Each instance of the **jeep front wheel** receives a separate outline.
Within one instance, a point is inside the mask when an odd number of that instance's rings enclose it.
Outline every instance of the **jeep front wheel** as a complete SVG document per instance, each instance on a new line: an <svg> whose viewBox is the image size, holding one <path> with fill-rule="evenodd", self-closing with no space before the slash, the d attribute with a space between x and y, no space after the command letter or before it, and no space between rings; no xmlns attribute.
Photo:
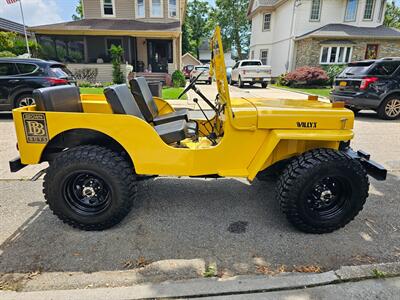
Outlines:
<svg viewBox="0 0 400 300"><path fill-rule="evenodd" d="M367 175L362 165L342 152L329 149L317 149L305 153L293 159L283 172L278 181L278 199L282 210L290 223L303 232L312 233L328 233L343 227L355 218L362 209L368 195L369 183Z"/></svg>
<svg viewBox="0 0 400 300"><path fill-rule="evenodd" d="M65 223L84 230L104 230L117 224L128 214L132 207L136 194L136 178L133 172L133 168L121 155L106 148L95 146L79 146L60 153L50 164L44 180L44 192L46 201L53 213Z"/></svg>

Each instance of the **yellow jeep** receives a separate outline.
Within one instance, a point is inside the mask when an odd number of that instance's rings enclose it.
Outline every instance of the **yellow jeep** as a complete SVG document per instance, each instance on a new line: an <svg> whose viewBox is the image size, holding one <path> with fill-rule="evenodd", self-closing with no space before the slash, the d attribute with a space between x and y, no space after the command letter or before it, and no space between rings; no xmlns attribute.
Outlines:
<svg viewBox="0 0 400 300"><path fill-rule="evenodd" d="M36 105L12 110L17 135L20 157L10 161L10 168L14 173L27 165L49 162L44 179L44 196L51 210L65 223L86 230L102 230L117 224L128 214L135 200L138 180L161 176L222 177L242 177L251 182L257 177L262 180L277 176L277 197L283 212L294 226L307 233L327 233L342 227L352 220L362 208L368 196L369 183L367 173L380 180L386 180L386 169L369 159L369 155L361 151L355 152L350 147L350 141L353 137L354 114L339 103L323 103L312 97L308 100L230 99L220 32L218 27L211 41L212 64L210 68L218 87L218 95L214 102L207 99L196 87L196 79L185 89L184 94L191 88L209 105L213 113L210 117L205 113L205 118L193 119L187 110L175 111L166 101L152 96L146 81L142 78L135 78L130 83L131 89L126 85L116 85L105 89L104 95L80 95L78 88L71 86L61 86L36 90L34 94Z"/></svg>

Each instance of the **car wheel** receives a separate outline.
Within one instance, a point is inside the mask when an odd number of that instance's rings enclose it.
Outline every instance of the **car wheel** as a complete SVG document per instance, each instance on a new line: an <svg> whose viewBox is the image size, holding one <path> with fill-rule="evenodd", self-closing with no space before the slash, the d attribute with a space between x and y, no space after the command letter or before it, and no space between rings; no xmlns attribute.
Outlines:
<svg viewBox="0 0 400 300"><path fill-rule="evenodd" d="M383 101L378 110L378 114L380 118L388 120L392 120L396 119L400 117L400 97L398 96L391 96L393 97L389 97Z"/></svg>
<svg viewBox="0 0 400 300"><path fill-rule="evenodd" d="M262 88L267 88L268 84L269 83L263 83L261 84Z"/></svg>
<svg viewBox="0 0 400 300"><path fill-rule="evenodd" d="M366 171L359 161L352 159L342 152L329 149L317 149L305 153L293 159L284 170L278 181L278 190L277 194L281 209L290 223L300 230L307 233L328 233L343 227L355 218L362 209L368 195L369 183Z"/></svg>
<svg viewBox="0 0 400 300"><path fill-rule="evenodd" d="M136 196L136 177L133 172L133 167L121 155L106 148L98 146L78 146L62 152L51 162L44 179L44 193L46 201L53 213L65 223L77 228L85 230L103 230L118 224L130 211Z"/></svg>
<svg viewBox="0 0 400 300"><path fill-rule="evenodd" d="M345 107L348 109L352 111L353 111L353 112L355 115L359 113L361 110L362 109L358 109L353 107Z"/></svg>
<svg viewBox="0 0 400 300"><path fill-rule="evenodd" d="M240 76L239 76L238 80L238 84L239 88L243 88L244 86L244 84Z"/></svg>
<svg viewBox="0 0 400 300"><path fill-rule="evenodd" d="M36 104L34 99L32 93L26 93L21 95L20 95L15 99L15 103L14 108L18 108L27 106L34 105Z"/></svg>
<svg viewBox="0 0 400 300"><path fill-rule="evenodd" d="M229 80L229 85L233 86L234 84L234 80L233 82L232 77L230 77Z"/></svg>

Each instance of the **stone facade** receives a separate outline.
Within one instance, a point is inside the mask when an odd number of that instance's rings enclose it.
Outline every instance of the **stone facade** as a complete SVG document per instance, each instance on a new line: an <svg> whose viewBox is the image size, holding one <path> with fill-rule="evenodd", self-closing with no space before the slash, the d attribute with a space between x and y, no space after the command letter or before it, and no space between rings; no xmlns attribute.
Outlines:
<svg viewBox="0 0 400 300"><path fill-rule="evenodd" d="M378 58L389 57L400 57L400 39L393 40L383 39L348 39L349 44L353 44L353 49L351 61L364 60L365 56L367 44L378 44ZM319 62L320 58L321 50L321 41L327 41L327 38L321 39L311 38L307 38L296 42L296 46L295 61L294 69L303 66L320 66Z"/></svg>

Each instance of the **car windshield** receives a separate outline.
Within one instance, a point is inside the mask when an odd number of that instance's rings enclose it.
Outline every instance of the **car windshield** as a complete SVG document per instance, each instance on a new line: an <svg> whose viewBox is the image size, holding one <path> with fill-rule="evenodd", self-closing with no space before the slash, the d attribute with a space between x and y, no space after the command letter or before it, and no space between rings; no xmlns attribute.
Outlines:
<svg viewBox="0 0 400 300"><path fill-rule="evenodd" d="M350 64L342 71L338 77L342 77L358 75L366 75L370 67L373 63L374 62L361 62L359 63L354 63Z"/></svg>
<svg viewBox="0 0 400 300"><path fill-rule="evenodd" d="M54 65L50 67L50 71L51 75L56 77L59 78L65 78L73 76L72 72L64 66L62 65Z"/></svg>
<svg viewBox="0 0 400 300"><path fill-rule="evenodd" d="M260 61L246 61L242 62L241 66L243 67L244 66L260 66L262 65Z"/></svg>

